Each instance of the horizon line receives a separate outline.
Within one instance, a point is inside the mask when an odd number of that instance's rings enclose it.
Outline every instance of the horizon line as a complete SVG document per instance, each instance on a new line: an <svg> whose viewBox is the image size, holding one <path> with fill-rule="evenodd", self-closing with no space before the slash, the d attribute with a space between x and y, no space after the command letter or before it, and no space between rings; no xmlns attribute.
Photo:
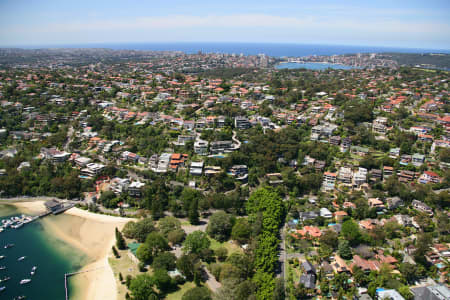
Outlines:
<svg viewBox="0 0 450 300"><path fill-rule="evenodd" d="M298 45L321 46L331 46L354 47L390 48L418 50L437 50L450 51L450 48L431 47L395 46L385 45L363 44L329 43L315 42L311 43L289 42L254 41L249 42L239 41L119 41L117 42L90 42L68 43L54 43L32 44L9 44L4 45L0 44L0 48L28 48L37 47L35 49L43 49L51 47L54 48L60 48L78 46L107 45L145 44L252 44L289 45ZM91 48L90 46L85 48Z"/></svg>

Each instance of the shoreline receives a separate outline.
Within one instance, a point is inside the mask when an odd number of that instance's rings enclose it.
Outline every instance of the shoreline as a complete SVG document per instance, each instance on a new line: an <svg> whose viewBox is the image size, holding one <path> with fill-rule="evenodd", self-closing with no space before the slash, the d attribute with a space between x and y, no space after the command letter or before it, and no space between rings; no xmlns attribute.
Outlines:
<svg viewBox="0 0 450 300"><path fill-rule="evenodd" d="M70 277L70 281L74 288L71 299L89 300L92 299L109 299L113 300L117 298L117 287L112 268L109 264L108 259L112 254L111 249L115 242L115 228L122 229L125 223L134 219L97 214L74 207L59 215L46 217L40 220L45 231L84 254L88 259L88 263L82 267L79 271L90 271ZM0 204L13 205L22 212L28 214L39 214L46 210L44 204L47 199L46 197L39 197L36 199L21 199L17 201L16 199L0 200Z"/></svg>

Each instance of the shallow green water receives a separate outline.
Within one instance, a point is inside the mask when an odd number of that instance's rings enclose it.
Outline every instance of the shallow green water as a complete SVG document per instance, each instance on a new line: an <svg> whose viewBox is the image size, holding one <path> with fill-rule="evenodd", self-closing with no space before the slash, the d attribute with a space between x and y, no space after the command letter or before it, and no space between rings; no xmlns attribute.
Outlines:
<svg viewBox="0 0 450 300"><path fill-rule="evenodd" d="M87 258L66 244L55 238L45 231L39 219L18 229L8 229L0 233L0 256L5 255L5 259L0 259L0 266L6 266L7 270L0 270L0 280L7 276L12 278L10 280L0 283L0 287L6 285L6 289L0 293L0 299L12 299L20 295L26 295L26 299L39 300L65 299L64 278L65 273L73 272L79 270ZM11 205L0 205L0 219L20 214L20 212ZM30 283L23 285L18 284L21 280L26 278L33 279ZM29 275L33 266L37 266L37 270L34 276ZM12 243L16 245L12 248L4 249L4 245L8 243ZM26 256L26 260L21 261L16 260L22 256ZM73 288L68 287L71 295L73 292Z"/></svg>

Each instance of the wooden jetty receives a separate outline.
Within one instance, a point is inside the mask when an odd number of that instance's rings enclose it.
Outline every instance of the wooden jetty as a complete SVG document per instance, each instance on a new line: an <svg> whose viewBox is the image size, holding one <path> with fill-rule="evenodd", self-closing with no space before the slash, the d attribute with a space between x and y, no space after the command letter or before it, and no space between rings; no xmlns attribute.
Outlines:
<svg viewBox="0 0 450 300"><path fill-rule="evenodd" d="M77 275L78 274L90 272L95 271L99 269L105 268L103 267L99 267L97 268L96 268L88 270L75 272L69 273L64 274L65 288L65 299L68 300L69 300L68 282L68 278L71 276Z"/></svg>

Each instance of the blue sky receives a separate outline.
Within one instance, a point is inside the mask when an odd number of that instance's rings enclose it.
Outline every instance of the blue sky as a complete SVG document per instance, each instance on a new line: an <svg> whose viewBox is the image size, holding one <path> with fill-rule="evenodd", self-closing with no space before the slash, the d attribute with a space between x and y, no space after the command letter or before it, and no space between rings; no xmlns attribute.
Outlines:
<svg viewBox="0 0 450 300"><path fill-rule="evenodd" d="M242 0L215 1L159 0L107 0L0 0L0 46L53 45L95 43L154 42L206 42L271 42L321 44L386 46L420 48L450 49L450 0L392 0L388 1L340 0L305 1L301 0L290 1Z"/></svg>

